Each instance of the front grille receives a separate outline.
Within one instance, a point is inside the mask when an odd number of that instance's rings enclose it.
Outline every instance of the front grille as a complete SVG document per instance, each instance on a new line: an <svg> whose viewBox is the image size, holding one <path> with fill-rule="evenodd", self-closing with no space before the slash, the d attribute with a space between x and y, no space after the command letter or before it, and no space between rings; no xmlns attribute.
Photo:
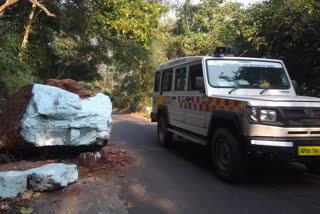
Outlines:
<svg viewBox="0 0 320 214"><path fill-rule="evenodd" d="M291 108L289 109L282 109L283 115L285 119L287 127L320 127L320 109L316 108Z"/></svg>

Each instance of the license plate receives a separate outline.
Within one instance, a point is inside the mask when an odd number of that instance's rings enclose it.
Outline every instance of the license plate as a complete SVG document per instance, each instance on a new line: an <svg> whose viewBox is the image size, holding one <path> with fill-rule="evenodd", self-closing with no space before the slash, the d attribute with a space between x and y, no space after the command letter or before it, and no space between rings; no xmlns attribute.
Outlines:
<svg viewBox="0 0 320 214"><path fill-rule="evenodd" d="M320 146L302 146L298 147L298 152L299 156L320 156Z"/></svg>

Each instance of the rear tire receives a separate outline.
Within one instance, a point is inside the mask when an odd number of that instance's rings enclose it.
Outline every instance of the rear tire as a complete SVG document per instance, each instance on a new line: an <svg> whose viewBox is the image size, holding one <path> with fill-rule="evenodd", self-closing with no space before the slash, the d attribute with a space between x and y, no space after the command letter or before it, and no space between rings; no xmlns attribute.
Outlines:
<svg viewBox="0 0 320 214"><path fill-rule="evenodd" d="M172 143L173 139L173 133L170 132L166 129L169 127L167 119L164 116L160 116L159 120L158 121L157 128L158 138L160 146L164 146L166 147L168 146Z"/></svg>
<svg viewBox="0 0 320 214"><path fill-rule="evenodd" d="M244 178L247 174L248 170L248 156L245 148L241 148L241 142L235 138L233 134L229 130L225 128L218 128L215 132L211 140L211 155L214 167L217 175L223 179L226 180L235 182L240 180Z"/></svg>

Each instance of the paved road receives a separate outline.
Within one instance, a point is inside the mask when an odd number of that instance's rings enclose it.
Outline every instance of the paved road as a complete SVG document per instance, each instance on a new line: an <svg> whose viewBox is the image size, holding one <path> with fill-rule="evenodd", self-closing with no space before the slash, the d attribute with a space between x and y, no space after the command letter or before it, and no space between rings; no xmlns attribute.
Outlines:
<svg viewBox="0 0 320 214"><path fill-rule="evenodd" d="M212 171L206 158L205 151L202 147L178 139L172 148L168 149L160 147L157 143L156 124L148 121L127 115L115 114L113 118L114 122L112 140L126 148L139 159L140 163L135 167L123 171L124 177L118 179L121 187L121 199L127 203L131 203L133 207L129 209L129 213L136 214L158 214L162 213L179 214L232 214L236 213L255 214L299 214L303 213L320 214L320 176L308 174L303 176L296 175L299 168L289 168L282 167L275 169L265 166L260 169L254 169L245 183L241 184L231 184L221 181Z"/></svg>

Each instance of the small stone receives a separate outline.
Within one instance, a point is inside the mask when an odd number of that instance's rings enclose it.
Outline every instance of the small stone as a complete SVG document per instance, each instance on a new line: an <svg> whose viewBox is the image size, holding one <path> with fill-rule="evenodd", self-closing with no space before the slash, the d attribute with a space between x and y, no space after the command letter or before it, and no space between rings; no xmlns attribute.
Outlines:
<svg viewBox="0 0 320 214"><path fill-rule="evenodd" d="M97 164L97 163L102 156L99 152L94 153L90 152L88 152L80 154L78 159L79 161L79 165L85 167L90 168L88 169L94 168Z"/></svg>

